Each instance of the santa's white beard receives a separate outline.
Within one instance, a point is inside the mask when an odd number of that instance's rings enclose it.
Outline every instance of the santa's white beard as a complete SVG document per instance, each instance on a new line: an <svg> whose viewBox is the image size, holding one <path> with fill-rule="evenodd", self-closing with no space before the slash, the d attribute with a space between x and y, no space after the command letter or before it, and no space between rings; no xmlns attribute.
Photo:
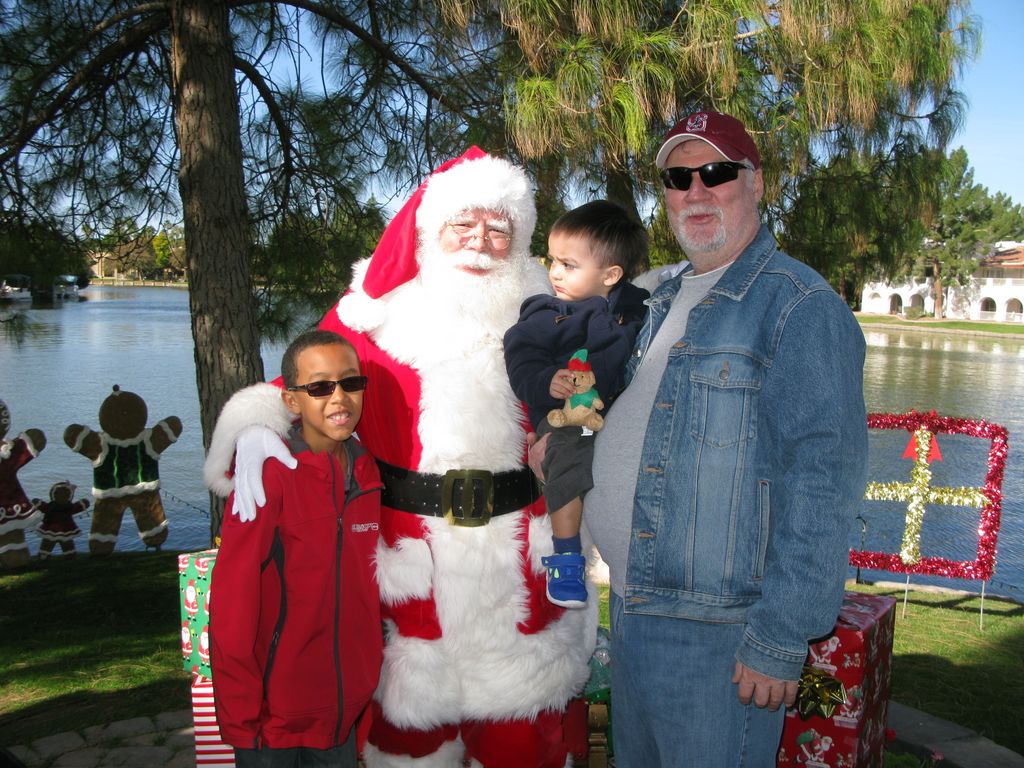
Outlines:
<svg viewBox="0 0 1024 768"><path fill-rule="evenodd" d="M483 253L466 249L455 253L443 253L436 244L420 245L421 268L419 276L407 287L429 299L432 308L430 314L422 320L429 325L436 323L441 326L466 323L476 324L483 330L501 336L516 321L521 303L526 297L526 279L525 260L511 255L506 259L497 259ZM488 270L484 274L464 271L464 267Z"/></svg>

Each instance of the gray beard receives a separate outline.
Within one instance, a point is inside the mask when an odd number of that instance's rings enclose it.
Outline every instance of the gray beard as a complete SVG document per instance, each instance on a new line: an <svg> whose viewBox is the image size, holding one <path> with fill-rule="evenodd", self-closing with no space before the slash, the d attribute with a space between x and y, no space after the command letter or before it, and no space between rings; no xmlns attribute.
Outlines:
<svg viewBox="0 0 1024 768"><path fill-rule="evenodd" d="M677 240L686 254L690 255L716 251L724 246L727 238L725 229L722 223L722 211L715 206L694 206L689 209L682 211L675 217L669 217L670 225ZM712 238L699 241L692 239L685 229L683 222L686 216L694 213L718 215L719 225L718 229Z"/></svg>

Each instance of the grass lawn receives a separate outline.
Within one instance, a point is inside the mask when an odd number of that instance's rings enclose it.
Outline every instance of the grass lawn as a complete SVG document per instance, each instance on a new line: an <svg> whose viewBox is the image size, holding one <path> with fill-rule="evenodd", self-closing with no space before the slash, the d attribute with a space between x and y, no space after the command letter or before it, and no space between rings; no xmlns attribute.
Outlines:
<svg viewBox="0 0 1024 768"><path fill-rule="evenodd" d="M40 737L137 716L147 716L190 707L189 676L183 671L180 647L179 597L176 553L120 553L107 557L90 557L81 553L68 562L55 558L22 571L0 575L0 699L0 746L23 744Z"/></svg>
<svg viewBox="0 0 1024 768"><path fill-rule="evenodd" d="M1020 723L1020 715L1024 710L1024 606L1009 600L987 597L984 603L984 629L979 629L980 598L961 594L911 591L903 617L903 588L855 585L855 590L897 598L891 697L901 703L966 727L1020 754L1024 754L1024 730Z"/></svg>
<svg viewBox="0 0 1024 768"><path fill-rule="evenodd" d="M0 746L26 744L35 738L133 717L189 707L189 680L181 664L179 602L176 553L120 553L104 558L81 555L70 561L50 561L19 572L0 575L0 704ZM1024 733L1018 717L1024 706L1024 606L990 596L985 602L985 628L979 630L979 598L955 594L911 591L905 618L901 602L897 606L892 699L971 729L1019 753L1024 753ZM903 598L902 588L856 585L857 590ZM607 601L603 601L601 622L607 626Z"/></svg>
<svg viewBox="0 0 1024 768"><path fill-rule="evenodd" d="M958 331L970 331L997 334L1007 334L1024 335L1024 324L975 321L951 320L936 320L930 317L924 317L914 320L910 320L890 315L869 315L857 313L856 318L862 325L878 324L904 326L911 330L936 330L940 329Z"/></svg>

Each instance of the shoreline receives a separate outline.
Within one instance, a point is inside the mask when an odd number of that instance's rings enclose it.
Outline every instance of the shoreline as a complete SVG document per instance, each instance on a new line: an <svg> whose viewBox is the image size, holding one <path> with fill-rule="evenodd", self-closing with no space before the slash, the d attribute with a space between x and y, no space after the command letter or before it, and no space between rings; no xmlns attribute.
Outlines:
<svg viewBox="0 0 1024 768"><path fill-rule="evenodd" d="M887 318L892 316L857 311L853 314L863 329L872 328L890 331L901 331L936 334L946 334L992 338L1000 338L1024 342L1024 324L1019 332L1011 331L1006 332L951 328L944 324L953 322L966 322L983 324L983 321L958 320L952 319L935 320L931 318L912 321L906 320L899 320L876 322L872 320L862 320L862 318ZM189 286L187 282L177 281L118 278L91 278L90 285L121 287L162 287L188 290ZM1003 327L1011 325L1007 323L991 323Z"/></svg>
<svg viewBox="0 0 1024 768"><path fill-rule="evenodd" d="M953 328L943 324L953 322L973 322L978 323L978 321L936 320L888 322L862 321L862 318L885 317L880 315L858 312L854 312L855 317L863 330L874 328L881 330L914 332L936 334L946 334L964 336L973 336L989 338L1001 338L1016 341L1024 342L1024 325L1019 332L1006 332ZM1001 327L1009 325L1005 323L992 323Z"/></svg>

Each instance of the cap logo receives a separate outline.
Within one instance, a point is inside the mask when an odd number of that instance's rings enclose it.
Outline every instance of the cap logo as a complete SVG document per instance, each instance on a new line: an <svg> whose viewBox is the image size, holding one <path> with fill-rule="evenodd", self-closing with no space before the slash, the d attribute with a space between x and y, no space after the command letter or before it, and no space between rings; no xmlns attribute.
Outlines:
<svg viewBox="0 0 1024 768"><path fill-rule="evenodd" d="M697 113L688 117L686 124L686 132L704 132L707 127L708 115L705 113Z"/></svg>

